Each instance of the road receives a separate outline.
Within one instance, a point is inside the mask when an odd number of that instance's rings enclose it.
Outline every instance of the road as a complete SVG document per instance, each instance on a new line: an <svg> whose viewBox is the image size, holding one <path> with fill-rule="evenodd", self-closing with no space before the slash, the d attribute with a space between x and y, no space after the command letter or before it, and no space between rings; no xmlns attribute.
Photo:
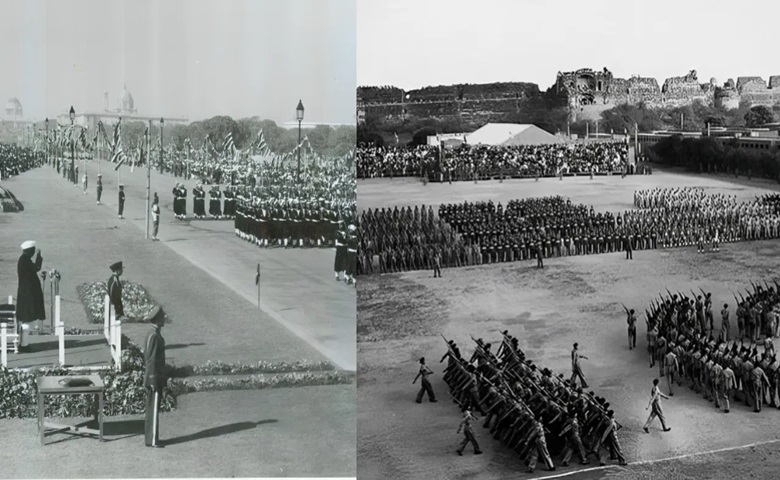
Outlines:
<svg viewBox="0 0 780 480"><path fill-rule="evenodd" d="M262 249L241 240L235 235L232 221L195 220L179 221L173 217L171 190L178 179L170 175L151 171L151 193L157 192L160 199L161 217L158 238L172 250L253 304L258 304L258 290L254 282L258 262L261 269L260 296L259 306L265 313L345 370L356 371L356 299L355 288L334 280L332 268L335 249ZM103 202L105 207L116 212L118 201L118 183L123 183L126 195L124 218L126 222L137 226L139 242L145 239L147 170L138 168L132 172L129 166L123 165L117 173L113 165L105 161L86 162L89 179L88 193L85 197L84 202L95 202L95 188L98 170L103 174ZM188 190L188 213L192 213L192 191L197 181L183 182ZM83 175L84 162L79 162L79 175ZM56 180L56 171L46 166L52 175ZM220 252L212 256L206 252ZM79 183L74 189L82 189Z"/></svg>

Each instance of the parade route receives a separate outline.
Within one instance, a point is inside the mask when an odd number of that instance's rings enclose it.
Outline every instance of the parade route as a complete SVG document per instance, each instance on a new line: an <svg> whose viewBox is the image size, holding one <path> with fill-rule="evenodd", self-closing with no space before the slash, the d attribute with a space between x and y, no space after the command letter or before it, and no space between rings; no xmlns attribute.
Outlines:
<svg viewBox="0 0 780 480"><path fill-rule="evenodd" d="M717 473L718 457L757 460L756 479L770 470L769 455L742 446L772 442L779 437L773 428L780 411L767 405L760 414L734 400L729 415L685 386L674 388L675 395L663 404L671 432L663 433L656 422L647 434L642 432L652 379L658 377L665 393L666 381L657 367L649 368L644 322L640 321L636 351L627 349L624 304L643 313L650 301L666 288L676 292L702 288L713 293L714 304L734 303L731 292L750 286L749 281L775 278L780 241L767 240L724 244L718 253L697 254L695 247L635 251L633 261L627 261L623 253L549 258L541 271L530 261L444 269L440 280L427 270L361 277L359 296L358 347L359 351L358 432L359 469L369 477L443 477L455 479L544 478L661 478L668 471L680 472L671 478L693 478L697 472ZM571 374L570 350L574 341L589 359L583 361L584 373L596 394L606 398L623 428L617 433L629 466L599 468L592 455L590 467L560 467L560 457L556 457L557 471L548 473L541 464L529 475L521 457L491 437L478 421L474 432L485 454L474 457L469 447L460 458L454 452L462 436L455 433L462 415L441 378L444 365L438 361L447 350L441 335L456 342L466 357L474 351L473 336L498 346L504 329L518 338L527 358L568 378ZM556 194L612 212L631 209L633 190L656 186L701 186L709 193L726 193L745 200L778 188L770 182L733 182L722 176L695 176L662 172L651 176L551 179L430 185L412 181L383 181L359 184L360 209L392 206L402 197L407 205L429 203L436 213L439 203L486 200L505 203L509 199ZM434 372L431 381L439 403L413 403L419 386L412 385L417 361L423 355ZM761 448L777 450L775 443Z"/></svg>
<svg viewBox="0 0 780 480"><path fill-rule="evenodd" d="M160 199L161 217L159 234L160 242L223 284L254 305L258 305L258 291L255 285L255 278L258 262L261 270L260 293L260 309L274 320L308 343L342 369L354 371L356 362L355 329L355 288L333 280L333 265L335 250L330 248L316 249L279 248L263 249L240 240L234 233L233 220L193 220L179 221L173 217L171 190L177 181L183 182L188 190L187 212L192 215L192 190L198 182L192 180L184 182L172 176L151 171L151 193L157 192ZM88 192L84 197L84 206L95 207L95 186L99 168L103 176L102 207L116 216L118 183L123 183L126 195L124 222L136 226L139 241L144 240L146 221L145 215L147 171L141 167L131 171L130 165L123 165L118 172L114 170L115 165L102 161L86 162L89 178ZM63 178L56 179L56 172L49 167L43 167L57 180L67 184ZM79 176L83 175L84 162L79 162ZM73 190L82 191L80 182Z"/></svg>

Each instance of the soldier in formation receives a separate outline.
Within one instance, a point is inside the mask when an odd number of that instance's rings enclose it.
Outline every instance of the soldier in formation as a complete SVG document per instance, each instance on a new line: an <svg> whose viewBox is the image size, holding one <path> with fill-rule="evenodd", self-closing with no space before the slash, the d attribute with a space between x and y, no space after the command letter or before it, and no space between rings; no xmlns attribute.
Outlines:
<svg viewBox="0 0 780 480"><path fill-rule="evenodd" d="M693 391L701 394L717 408L723 405L727 414L733 400L742 401L759 413L764 405L780 408L780 363L776 357L772 340L776 338L777 318L780 313L780 296L776 285L751 284L747 296L736 297L738 323L743 326L736 336L732 338L728 304L724 304L721 314L721 332L717 331L707 317L702 295L688 296L681 293L668 293L652 303L647 313L647 329L656 333L658 345L665 344L666 348L656 347L652 353L666 368L662 375L667 375L667 386L671 395L674 382L679 386L687 383ZM712 297L702 292L705 298Z"/></svg>
<svg viewBox="0 0 780 480"><path fill-rule="evenodd" d="M621 465L626 464L616 433L620 427L615 420L606 400L575 386L561 374L556 375L548 369L540 369L528 359L518 345L518 340L504 330L501 344L494 353L490 343L477 338L474 353L468 361L453 341L447 341L448 351L440 361L448 360L443 377L455 402L471 412L480 412L484 418L483 427L527 462L529 471L533 472L540 457L549 471L555 469L553 458L561 455L561 466L568 466L574 451L578 454L581 463L589 463L589 455L594 455L603 466L609 457L618 460Z"/></svg>

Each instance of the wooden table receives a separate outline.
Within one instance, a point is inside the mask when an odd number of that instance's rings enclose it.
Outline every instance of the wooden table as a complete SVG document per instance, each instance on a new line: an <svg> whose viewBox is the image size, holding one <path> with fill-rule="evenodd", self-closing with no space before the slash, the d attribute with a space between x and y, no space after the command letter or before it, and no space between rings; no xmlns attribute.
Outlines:
<svg viewBox="0 0 780 480"><path fill-rule="evenodd" d="M103 381L97 373L91 375L69 376L42 376L37 379L38 395L38 425L42 445L45 445L45 434L47 428L51 428L58 432L67 431L81 435L97 435L100 441L103 441L103 421L104 397L103 393L105 388ZM50 395L81 395L90 394L98 397L98 410L95 416L99 426L98 430L87 428L83 425L67 425L50 422L45 422L44 416L45 408L45 396ZM80 386L74 387L63 385L59 382L63 379L73 379L75 378L86 378L92 381L92 386Z"/></svg>

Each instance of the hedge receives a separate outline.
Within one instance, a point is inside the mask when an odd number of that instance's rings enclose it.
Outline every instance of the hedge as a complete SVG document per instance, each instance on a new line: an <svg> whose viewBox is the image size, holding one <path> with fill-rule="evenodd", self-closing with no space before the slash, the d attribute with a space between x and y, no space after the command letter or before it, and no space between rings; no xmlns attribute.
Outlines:
<svg viewBox="0 0 780 480"><path fill-rule="evenodd" d="M125 317L124 323L143 323L144 318L158 303L154 298L142 285L129 281L123 281L122 295ZM104 299L107 292L107 286L106 282L83 283L77 287L78 296L84 307L87 314L88 322L96 324L104 324ZM166 315L166 322L171 321Z"/></svg>

